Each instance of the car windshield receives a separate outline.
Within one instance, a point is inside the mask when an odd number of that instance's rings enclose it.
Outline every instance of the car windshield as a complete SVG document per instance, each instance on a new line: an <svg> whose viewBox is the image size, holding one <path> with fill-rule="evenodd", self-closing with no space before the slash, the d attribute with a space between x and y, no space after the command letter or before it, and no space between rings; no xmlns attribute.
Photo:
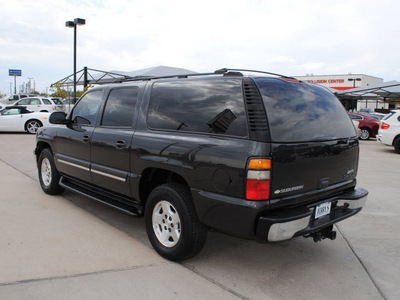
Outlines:
<svg viewBox="0 0 400 300"><path fill-rule="evenodd" d="M256 78L255 81L261 92L267 113L267 117L270 125L271 137L272 141L277 142L298 142L324 140L346 138L356 136L354 127L344 108L338 99L332 94L323 88L315 85L300 83L295 83L276 78Z"/></svg>

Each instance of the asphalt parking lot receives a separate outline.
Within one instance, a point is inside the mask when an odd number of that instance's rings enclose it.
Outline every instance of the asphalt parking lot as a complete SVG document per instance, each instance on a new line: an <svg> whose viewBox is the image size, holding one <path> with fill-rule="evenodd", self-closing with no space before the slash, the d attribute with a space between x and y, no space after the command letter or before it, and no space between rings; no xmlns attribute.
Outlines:
<svg viewBox="0 0 400 300"><path fill-rule="evenodd" d="M325 241L316 244L310 239L299 238L276 244L263 244L228 236L215 232L210 232L204 250L196 257L181 263L172 263L158 256L151 247L147 239L143 218L134 218L70 192L54 197L43 194L37 181L37 174L33 153L35 137L27 134L8 134L0 133L0 299L311 299L398 299L400 276L400 236L398 232L400 225L400 157L394 150L373 140L361 142L360 163L358 174L359 186L368 189L370 193L366 206L361 213L337 225L338 235L335 241Z"/></svg>

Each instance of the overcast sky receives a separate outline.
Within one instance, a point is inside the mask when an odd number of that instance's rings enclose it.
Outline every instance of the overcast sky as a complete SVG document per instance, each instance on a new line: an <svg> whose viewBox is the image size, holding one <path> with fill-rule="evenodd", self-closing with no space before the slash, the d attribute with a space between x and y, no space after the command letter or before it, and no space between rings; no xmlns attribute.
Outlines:
<svg viewBox="0 0 400 300"><path fill-rule="evenodd" d="M24 0L0 0L0 92L8 94L14 79L7 74L9 69L22 69L22 76L17 78L17 85L34 78L37 91L45 91L50 84L73 73L73 29L65 27L65 22L77 18L86 18L86 25L78 27L78 70L86 66L92 69L130 71L161 65L184 68L200 72L213 71L223 67L255 69L295 76L309 73L329 75L334 74L363 74L380 77L385 81L400 80L400 17L400 0L311 0L204 0L200 1L182 0Z"/></svg>

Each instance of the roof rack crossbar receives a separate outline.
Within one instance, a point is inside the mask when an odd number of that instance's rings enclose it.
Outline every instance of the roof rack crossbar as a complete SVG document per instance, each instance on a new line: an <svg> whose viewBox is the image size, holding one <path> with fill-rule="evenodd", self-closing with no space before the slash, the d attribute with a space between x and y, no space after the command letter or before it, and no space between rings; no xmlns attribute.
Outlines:
<svg viewBox="0 0 400 300"><path fill-rule="evenodd" d="M226 68L222 68L222 69L217 70L213 73L218 74L222 74L226 73L230 71L249 72L265 74L270 75L277 76L290 79L297 79L293 77L280 74L271 72L262 71L245 69Z"/></svg>

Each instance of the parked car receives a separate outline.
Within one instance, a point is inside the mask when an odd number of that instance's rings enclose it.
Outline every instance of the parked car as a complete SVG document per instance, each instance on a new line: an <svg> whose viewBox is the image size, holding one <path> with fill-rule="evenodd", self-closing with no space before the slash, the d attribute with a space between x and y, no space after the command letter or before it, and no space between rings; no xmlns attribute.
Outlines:
<svg viewBox="0 0 400 300"><path fill-rule="evenodd" d="M349 115L352 120L355 120L359 122L359 127L361 130L360 140L367 140L371 137L375 137L377 135L380 124L381 123L377 120L362 114L353 112L348 112Z"/></svg>
<svg viewBox="0 0 400 300"><path fill-rule="evenodd" d="M7 131L12 132L25 131L31 134L36 134L39 127L45 126L50 124L48 122L50 114L41 112L40 113L31 111L26 109L25 107L18 106L16 107L8 107L0 111L0 131Z"/></svg>
<svg viewBox="0 0 400 300"><path fill-rule="evenodd" d="M375 119L380 120L384 117L385 117L386 114L376 112L372 109L368 108L361 108L359 111L360 114L366 115Z"/></svg>
<svg viewBox="0 0 400 300"><path fill-rule="evenodd" d="M0 110L6 107L7 106L13 105L16 102L21 99L28 97L28 95L24 94L15 94L13 95L7 96L1 99L0 102Z"/></svg>
<svg viewBox="0 0 400 300"><path fill-rule="evenodd" d="M386 145L393 146L396 152L400 154L400 110L394 110L384 118L381 123L377 138L379 142L381 142Z"/></svg>
<svg viewBox="0 0 400 300"><path fill-rule="evenodd" d="M39 112L46 112L63 111L63 105L54 103L51 99L47 98L39 97L33 97L31 98L25 98L14 103L14 106L23 106L27 108L29 110Z"/></svg>
<svg viewBox="0 0 400 300"><path fill-rule="evenodd" d="M62 111L51 114L50 123L59 125L39 129L35 148L40 186L46 194L59 194L66 188L133 215L145 217L146 230L151 244L161 256L174 261L186 259L200 252L205 243L208 227L226 233L263 242L278 242L299 236L310 237L316 242L337 237L332 225L359 212L365 204L368 192L355 186L359 151L359 141L354 127L339 100L324 88L283 76L274 77L261 72L248 76L236 71L223 69L209 74L154 78L96 87L85 93L67 117Z"/></svg>
<svg viewBox="0 0 400 300"><path fill-rule="evenodd" d="M71 98L72 99L66 99L61 102L63 102L64 112L67 114L71 111L74 106L76 102L76 100Z"/></svg>

